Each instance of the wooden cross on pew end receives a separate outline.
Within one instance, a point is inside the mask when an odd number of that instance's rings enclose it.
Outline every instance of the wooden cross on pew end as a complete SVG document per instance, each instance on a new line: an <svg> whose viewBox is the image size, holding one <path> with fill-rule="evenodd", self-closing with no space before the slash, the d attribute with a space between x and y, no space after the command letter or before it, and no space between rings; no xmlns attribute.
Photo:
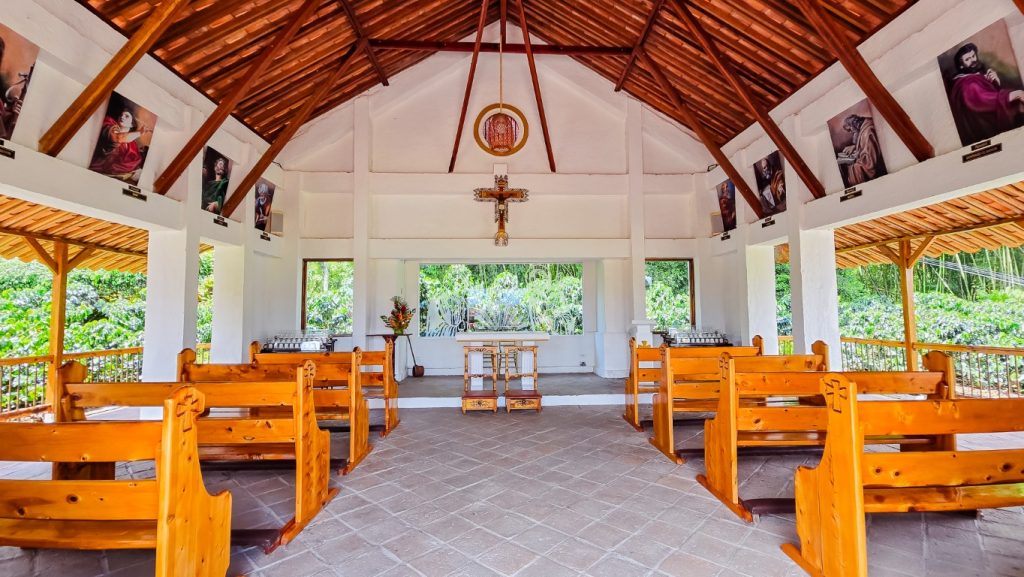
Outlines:
<svg viewBox="0 0 1024 577"><path fill-rule="evenodd" d="M495 184L493 188L481 188L475 189L474 199L481 202L495 202L495 220L498 224L498 231L495 235L494 240L496 246L508 246L508 235L505 229L505 225L509 221L507 203L512 202L524 202L528 200L528 189L508 189L508 175L495 175Z"/></svg>

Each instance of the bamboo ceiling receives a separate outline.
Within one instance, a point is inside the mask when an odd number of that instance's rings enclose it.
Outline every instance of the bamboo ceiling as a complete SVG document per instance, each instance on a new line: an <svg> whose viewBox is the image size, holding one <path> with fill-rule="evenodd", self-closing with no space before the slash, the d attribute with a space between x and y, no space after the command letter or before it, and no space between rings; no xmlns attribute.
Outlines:
<svg viewBox="0 0 1024 577"><path fill-rule="evenodd" d="M312 117L325 113L432 54L429 50L402 48L401 41L456 42L476 32L481 0L322 0L286 49L236 107L233 114L267 140L272 140L301 106L325 71L337 67L342 54L359 39L358 25L369 48L357 52L357 61L339 78L330 96L317 106ZM662 0L524 0L529 31L550 45L608 47L614 54L578 54L572 57L615 84L621 77L651 14L655 15L643 49L661 68L720 145L754 122L750 110L744 107L669 5ZM788 0L686 0L686 4L732 63L757 102L770 110L835 60L801 12ZM194 0L150 52L213 101L220 102L301 6L303 0ZM915 0L835 0L823 3L852 42L858 43L913 4ZM158 0L78 0L126 35L136 32ZM678 112L650 72L644 59L637 59L623 85L625 91L683 124ZM490 2L487 24L499 20L499 0ZM508 2L508 22L517 23L518 2ZM356 25L345 9L350 4Z"/></svg>
<svg viewBox="0 0 1024 577"><path fill-rule="evenodd" d="M892 249L899 240L910 239L915 248L924 237L935 235L935 239L924 252L924 256L934 257L962 252L974 253L980 250L1024 246L1024 181L1014 184L839 228L835 233L837 264L841 269L873 264L891 264L891 260L877 247L887 242ZM777 252L779 262L788 262L788 246L782 245Z"/></svg>

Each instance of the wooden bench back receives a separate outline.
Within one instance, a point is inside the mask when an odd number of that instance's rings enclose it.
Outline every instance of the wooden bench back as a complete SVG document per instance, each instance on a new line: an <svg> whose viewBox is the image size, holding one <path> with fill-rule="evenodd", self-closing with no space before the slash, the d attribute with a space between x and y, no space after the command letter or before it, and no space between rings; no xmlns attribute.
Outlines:
<svg viewBox="0 0 1024 577"><path fill-rule="evenodd" d="M828 435L822 459L817 468L800 467L796 474L797 526L801 546L785 545L782 549L802 566L825 576L867 577L866 513L878 512L970 510L1024 505L1024 469L1009 465L1024 461L1024 449L985 451L956 451L955 441L945 450L932 452L864 453L865 436L883 435L953 435L960 433L1024 432L1024 399L1000 400L985 399L903 400L860 402L858 397L873 379L867 375L849 373L824 375L821 384L827 405Z"/></svg>
<svg viewBox="0 0 1024 577"><path fill-rule="evenodd" d="M182 382L226 382L230 381L247 382L272 380L293 379L296 370L308 360L316 365L314 387L331 386L347 386L352 378L352 368L353 353L325 353L299 358L291 353L271 354L261 354L260 357L288 357L269 362L253 362L249 364L196 364L196 353L190 349L184 349L178 356L178 379ZM321 357L327 354L332 357Z"/></svg>
<svg viewBox="0 0 1024 577"><path fill-rule="evenodd" d="M0 423L0 461L75 462L156 460L156 480L0 480L0 545L38 548L156 548L156 576L167 577L186 574L201 577L223 577L229 565L231 494L210 495L205 490L199 465L196 417L204 410L203 395L193 387L179 387L160 403L164 410L163 422Z"/></svg>
<svg viewBox="0 0 1024 577"><path fill-rule="evenodd" d="M282 353L260 353L261 348L258 341L254 341L250 344L249 351L250 363L257 366L270 365L282 365L300 364L306 360L311 360L317 363L318 369L334 364L344 365L352 363L352 354L361 350L357 348L352 352L326 352L306 353L302 352ZM384 351L361 351L361 357L358 362L360 369L360 382L362 387L376 387L389 388L394 386L394 367L392 362L394 347L394 342L386 341Z"/></svg>

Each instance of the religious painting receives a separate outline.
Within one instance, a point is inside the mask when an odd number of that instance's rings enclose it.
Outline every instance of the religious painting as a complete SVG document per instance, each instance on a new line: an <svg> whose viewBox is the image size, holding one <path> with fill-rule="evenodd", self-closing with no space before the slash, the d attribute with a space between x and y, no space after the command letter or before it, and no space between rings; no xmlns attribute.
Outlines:
<svg viewBox="0 0 1024 577"><path fill-rule="evenodd" d="M6 26L0 24L0 139L6 140L11 138L25 101L39 51L39 47L25 39Z"/></svg>
<svg viewBox="0 0 1024 577"><path fill-rule="evenodd" d="M255 187L255 228L261 231L270 232L271 210L273 199L275 192L277 186L265 179L260 178Z"/></svg>
<svg viewBox="0 0 1024 577"><path fill-rule="evenodd" d="M777 214L786 210L786 193L784 171L781 155L779 151L775 151L754 164L755 176L758 192L758 197L765 216Z"/></svg>
<svg viewBox="0 0 1024 577"><path fill-rule="evenodd" d="M204 151L202 167L202 209L220 215L227 199L230 175L234 162L211 147L207 146Z"/></svg>
<svg viewBox="0 0 1024 577"><path fill-rule="evenodd" d="M724 231L735 230L737 222L736 203L735 195L736 193L734 184L731 180L727 180L716 186L716 193Z"/></svg>
<svg viewBox="0 0 1024 577"><path fill-rule="evenodd" d="M474 135L478 146L486 152L496 156L508 156L520 151L528 139L528 126L525 116L518 108L504 103L495 103L484 108L477 117L474 127Z"/></svg>
<svg viewBox="0 0 1024 577"><path fill-rule="evenodd" d="M966 146L976 142L989 139L997 135L1024 125L1024 86L1022 82L1020 68L1012 46L1005 20L1000 20L960 42L938 57L940 67L950 106L962 144Z"/></svg>
<svg viewBox="0 0 1024 577"><path fill-rule="evenodd" d="M157 118L155 114L117 93L112 91L107 108L100 133L88 169L137 186L147 156Z"/></svg>
<svg viewBox="0 0 1024 577"><path fill-rule="evenodd" d="M827 123L834 151L845 188L856 186L888 174L882 153L870 103L865 99L832 118Z"/></svg>

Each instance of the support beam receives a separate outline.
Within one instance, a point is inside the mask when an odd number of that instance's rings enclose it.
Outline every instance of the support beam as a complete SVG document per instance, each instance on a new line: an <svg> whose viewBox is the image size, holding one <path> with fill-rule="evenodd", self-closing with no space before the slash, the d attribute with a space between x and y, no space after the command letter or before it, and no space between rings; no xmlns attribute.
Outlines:
<svg viewBox="0 0 1024 577"><path fill-rule="evenodd" d="M0 234L25 237L27 242L30 242L26 239L43 240L54 242L62 242L69 245L78 246L84 248L92 248L103 251L145 258L148 253L141 251L136 251L76 240L62 235L46 234L26 231L13 228L0 226Z"/></svg>
<svg viewBox="0 0 1024 577"><path fill-rule="evenodd" d="M46 401L52 408L57 400L56 390L57 372L63 361L66 312L67 276L69 271L68 260L68 246L62 242L54 242L52 258L56 265L53 276L51 295L51 313L49 337L49 351L51 362L48 373L48 381L46 391Z"/></svg>
<svg viewBox="0 0 1024 577"><path fill-rule="evenodd" d="M500 31L500 42L504 49L507 49L507 0L499 0L499 9Z"/></svg>
<svg viewBox="0 0 1024 577"><path fill-rule="evenodd" d="M455 166L463 132L470 98L474 81L476 68L478 61L483 32L486 24L487 8L489 0L482 0L481 5L476 37L465 91L451 157L448 172L452 174Z"/></svg>
<svg viewBox="0 0 1024 577"><path fill-rule="evenodd" d="M879 247L904 240L911 240L950 235L983 230L1000 226L1009 225L1015 225L1024 230L1024 215L1016 215L988 222L949 229L928 232L919 234L902 236L897 238L841 248L837 248L837 254L839 254Z"/></svg>
<svg viewBox="0 0 1024 577"><path fill-rule="evenodd" d="M621 91L632 69L634 64L640 53L653 25L657 18L657 16L663 6L665 0L655 0L654 4L642 30L640 35L634 45L626 64L615 85L615 92Z"/></svg>
<svg viewBox="0 0 1024 577"><path fill-rule="evenodd" d="M127 41L102 70L46 132L39 142L39 151L50 156L57 156L90 117L108 97L110 93L159 39L175 18L189 4L189 0L164 0L149 16L139 30Z"/></svg>
<svg viewBox="0 0 1024 577"><path fill-rule="evenodd" d="M46 249L35 239L27 236L21 236L22 240L31 247L40 259L53 273L57 273L58 266L56 262Z"/></svg>
<svg viewBox="0 0 1024 577"><path fill-rule="evenodd" d="M351 25L356 35L358 45L365 53L383 86L389 86L389 82L386 73L377 58L370 44L357 14L353 8L349 0L338 0L347 15Z"/></svg>
<svg viewBox="0 0 1024 577"><path fill-rule="evenodd" d="M913 263L911 259L912 254L910 241L900 241L899 259L903 262L898 266L899 270L904 324L904 342L907 371L914 371L918 369L917 356L913 347L917 341L916 330L916 309L914 301L914 278Z"/></svg>
<svg viewBox="0 0 1024 577"><path fill-rule="evenodd" d="M233 84L231 91L219 104L215 110L154 182L154 191L162 196L166 194L195 157L241 101L257 79L261 77L273 59L285 49L304 23L308 20L322 0L306 0L286 26L267 47L263 49L256 60L247 70L244 76Z"/></svg>
<svg viewBox="0 0 1024 577"><path fill-rule="evenodd" d="M718 48L711 36L705 31L683 0L669 0L676 14L693 35L708 57L733 89L737 96L741 100L787 160L810 191L814 198L821 198L826 195L824 187L799 155L794 147L771 118L762 105L756 101L750 90L740 79L732 64Z"/></svg>
<svg viewBox="0 0 1024 577"><path fill-rule="evenodd" d="M84 261L92 256L96 251L96 249L90 248L81 248L75 256L68 261L68 271L72 270L78 267Z"/></svg>
<svg viewBox="0 0 1024 577"><path fill-rule="evenodd" d="M885 119L919 162L935 157L934 148L916 126L907 113L880 81L858 50L822 7L819 0L795 0L797 4L822 39L878 111Z"/></svg>
<svg viewBox="0 0 1024 577"><path fill-rule="evenodd" d="M1024 14L1024 0L1014 0L1015 3L1022 14Z"/></svg>
<svg viewBox="0 0 1024 577"><path fill-rule="evenodd" d="M519 19L520 25L523 35L523 42L528 63L535 95L542 131L544 138L550 171L553 173L557 172L551 144L551 140L547 124L545 111L530 39L525 9L525 0L518 0L519 10Z"/></svg>
<svg viewBox="0 0 1024 577"><path fill-rule="evenodd" d="M474 52L475 42L405 40L397 39L369 39L369 45L376 48L415 51L444 52ZM530 47L535 55L594 56L627 56L631 54L632 47L626 46L598 46L554 45L544 44ZM523 44L516 43L504 45L503 52L511 54L525 54L527 47ZM480 53L499 53L499 43L486 42L481 44Z"/></svg>
<svg viewBox="0 0 1024 577"><path fill-rule="evenodd" d="M689 128L694 132L726 174L743 197L751 209L759 219L765 216L760 201L705 127L704 127L691 109L682 99L658 65L645 51L641 49L639 56L646 67L672 102L675 109Z"/></svg>
<svg viewBox="0 0 1024 577"><path fill-rule="evenodd" d="M226 202L222 214L229 218L265 171L298 130L307 120L317 105L322 104L327 94L355 61L354 56L358 47L358 43L354 43L345 53L337 67L332 71L324 75L316 84L317 88L314 94L310 95L288 124L277 136L275 140L242 180Z"/></svg>
<svg viewBox="0 0 1024 577"><path fill-rule="evenodd" d="M916 248L910 256L909 261L909 266L914 266L935 239L935 235L923 238Z"/></svg>

